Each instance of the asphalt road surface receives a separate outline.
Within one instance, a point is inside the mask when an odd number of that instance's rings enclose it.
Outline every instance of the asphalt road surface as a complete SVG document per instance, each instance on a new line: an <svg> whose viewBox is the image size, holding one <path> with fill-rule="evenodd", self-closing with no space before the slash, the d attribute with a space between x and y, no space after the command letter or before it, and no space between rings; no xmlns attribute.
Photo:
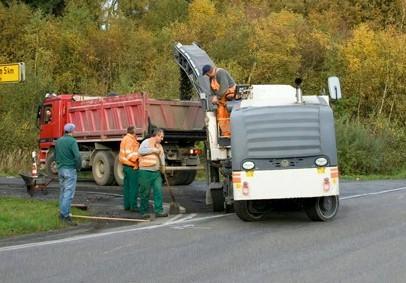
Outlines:
<svg viewBox="0 0 406 283"><path fill-rule="evenodd" d="M392 181L342 182L340 209L334 221L323 223L311 222L302 211L285 211L275 212L266 221L246 223L242 221L234 214L215 214L203 209L151 222L71 236L67 234L52 240L39 240L0 247L0 282L406 282L406 180ZM187 188L189 198L201 198L204 185L195 182Z"/></svg>

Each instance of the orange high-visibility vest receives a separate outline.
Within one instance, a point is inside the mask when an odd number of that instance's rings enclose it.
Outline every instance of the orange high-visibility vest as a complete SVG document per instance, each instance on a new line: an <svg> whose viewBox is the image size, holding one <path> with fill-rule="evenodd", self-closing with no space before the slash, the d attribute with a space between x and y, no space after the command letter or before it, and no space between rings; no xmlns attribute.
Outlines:
<svg viewBox="0 0 406 283"><path fill-rule="evenodd" d="M135 136L131 134L127 134L122 140L120 144L120 147L119 160L121 164L130 166L134 168L134 169L138 169L139 165L138 163L139 155L138 151L139 147L139 144Z"/></svg>
<svg viewBox="0 0 406 283"><path fill-rule="evenodd" d="M234 98L235 91L236 87L234 84L233 86L229 87L226 91L222 97L224 96L226 99L230 100ZM218 82L217 81L216 77L217 71L213 78L210 79L210 85L212 90L216 92L217 91L220 89L220 86Z"/></svg>
<svg viewBox="0 0 406 283"><path fill-rule="evenodd" d="M149 168L156 167L159 171L160 162L159 155L155 153L151 153L151 154L144 155L140 155L139 160L139 166L143 168L146 168L151 167ZM150 141L148 141L151 148L158 148L161 152L162 153L164 152L161 144L156 144L156 147L150 145Z"/></svg>

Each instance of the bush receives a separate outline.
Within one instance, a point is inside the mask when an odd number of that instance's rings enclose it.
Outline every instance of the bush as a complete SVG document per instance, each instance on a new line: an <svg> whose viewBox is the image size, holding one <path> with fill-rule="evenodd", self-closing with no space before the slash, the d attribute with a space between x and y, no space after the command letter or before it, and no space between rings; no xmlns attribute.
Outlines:
<svg viewBox="0 0 406 283"><path fill-rule="evenodd" d="M0 151L0 173L7 175L15 175L20 172L26 171L30 171L32 166L31 155L31 151L27 150L16 149L11 151Z"/></svg>
<svg viewBox="0 0 406 283"><path fill-rule="evenodd" d="M343 175L359 175L382 174L382 175L395 174L406 168L404 162L406 157L405 138L406 137L405 130L395 125L391 125L389 121L379 121L371 123L367 121L363 124L345 118L337 119L336 126L338 155L340 170Z"/></svg>

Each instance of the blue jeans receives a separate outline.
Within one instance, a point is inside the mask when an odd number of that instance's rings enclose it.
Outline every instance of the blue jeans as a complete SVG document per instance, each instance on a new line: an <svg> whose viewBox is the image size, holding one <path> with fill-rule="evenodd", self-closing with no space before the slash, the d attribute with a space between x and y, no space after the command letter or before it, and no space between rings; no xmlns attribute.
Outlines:
<svg viewBox="0 0 406 283"><path fill-rule="evenodd" d="M69 216L70 212L71 203L75 193L76 188L77 174L76 169L62 168L58 170L59 183L60 187L60 196L59 201L60 215L65 218Z"/></svg>

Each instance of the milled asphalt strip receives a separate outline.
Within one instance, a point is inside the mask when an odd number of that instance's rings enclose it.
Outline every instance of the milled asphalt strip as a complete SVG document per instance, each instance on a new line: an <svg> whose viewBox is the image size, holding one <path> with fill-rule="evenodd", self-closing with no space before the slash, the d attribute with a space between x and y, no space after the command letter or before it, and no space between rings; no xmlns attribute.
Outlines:
<svg viewBox="0 0 406 283"><path fill-rule="evenodd" d="M137 231L148 230L165 227L176 224L183 223L190 223L213 219L218 218L222 218L234 214L224 214L211 216L207 216L198 218L192 218L197 214L192 214L183 218L172 219L173 221L169 220L163 224L159 224L145 227L139 227L130 229L113 231L95 234L76 236L70 238L48 241L33 243L11 246L0 248L0 252L11 251L34 247L44 246L75 241L95 238L124 233ZM348 196L340 198L340 200L345 200L364 197L372 195L379 195L394 192L406 190L406 187L403 187L394 189L375 192Z"/></svg>
<svg viewBox="0 0 406 283"><path fill-rule="evenodd" d="M406 187L402 187L400 188L399 188L388 190L381 191L368 193L355 195L343 197L340 197L340 200L345 200L350 199L363 197L371 195L378 195L388 193L395 192L399 191L406 190Z"/></svg>

